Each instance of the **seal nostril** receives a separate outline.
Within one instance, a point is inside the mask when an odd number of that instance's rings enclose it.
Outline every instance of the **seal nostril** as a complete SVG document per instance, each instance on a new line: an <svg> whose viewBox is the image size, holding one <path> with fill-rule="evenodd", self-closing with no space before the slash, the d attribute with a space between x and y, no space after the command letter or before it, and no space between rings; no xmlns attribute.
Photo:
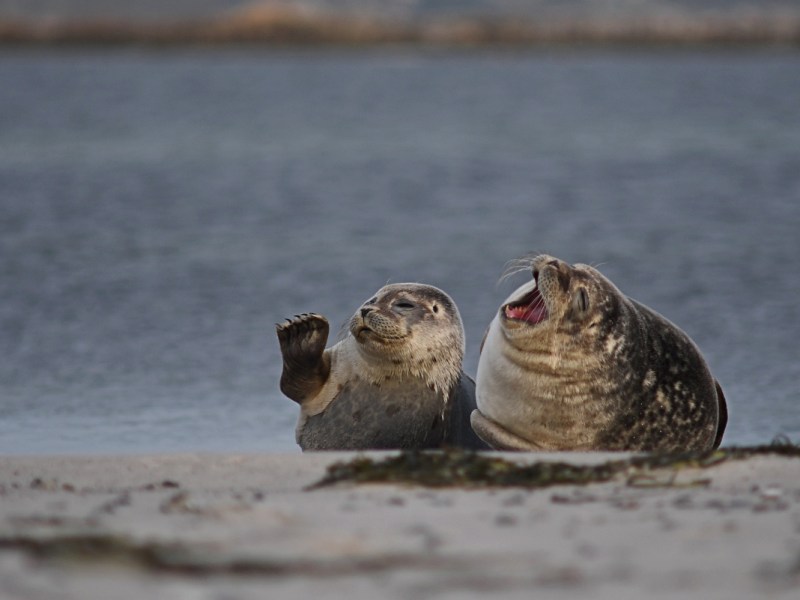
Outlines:
<svg viewBox="0 0 800 600"><path fill-rule="evenodd" d="M552 260L547 263L547 264L551 266L558 267L559 265L559 261L557 260Z"/></svg>
<svg viewBox="0 0 800 600"><path fill-rule="evenodd" d="M374 309L366 307L368 308L361 308L361 313L363 319L365 317Z"/></svg>

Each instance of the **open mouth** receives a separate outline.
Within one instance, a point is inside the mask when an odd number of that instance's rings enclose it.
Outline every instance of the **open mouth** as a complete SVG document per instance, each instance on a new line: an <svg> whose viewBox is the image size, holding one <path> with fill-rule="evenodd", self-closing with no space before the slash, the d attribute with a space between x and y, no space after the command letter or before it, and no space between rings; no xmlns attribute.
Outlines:
<svg viewBox="0 0 800 600"><path fill-rule="evenodd" d="M544 300L539 291L538 284L538 271L534 271L534 278L536 285L531 292L528 293L519 300L508 304L503 307L505 317L511 320L522 321L535 325L547 319L548 313Z"/></svg>

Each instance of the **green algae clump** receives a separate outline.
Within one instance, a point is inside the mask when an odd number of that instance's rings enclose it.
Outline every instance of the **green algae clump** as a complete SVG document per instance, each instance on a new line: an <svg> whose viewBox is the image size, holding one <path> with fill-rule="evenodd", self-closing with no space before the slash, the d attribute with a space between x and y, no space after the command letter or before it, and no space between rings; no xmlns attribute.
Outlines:
<svg viewBox="0 0 800 600"><path fill-rule="evenodd" d="M449 487L482 488L502 487L541 488L557 485L583 485L610 481L618 476L624 476L631 485L654 472L665 470L675 472L685 468L706 469L733 459L742 459L760 455L776 455L800 459L800 446L778 437L772 444L759 446L721 449L698 453L637 455L592 465L583 465L551 460L537 461L530 464L522 464L485 452L481 453L459 450L423 451L405 451L379 460L361 456L349 461L335 463L329 466L325 476L307 489L311 490L342 483L366 483L403 484L437 488Z"/></svg>

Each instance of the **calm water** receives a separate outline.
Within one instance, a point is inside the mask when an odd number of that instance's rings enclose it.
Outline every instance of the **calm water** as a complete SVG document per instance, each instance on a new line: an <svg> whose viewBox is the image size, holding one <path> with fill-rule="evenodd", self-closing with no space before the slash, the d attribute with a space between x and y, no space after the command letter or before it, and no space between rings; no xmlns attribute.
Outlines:
<svg viewBox="0 0 800 600"><path fill-rule="evenodd" d="M295 405L278 392L280 361L273 323L301 311L320 311L338 326L383 283L416 280L440 286L455 298L465 322L468 345L465 369L474 375L480 339L498 304L525 276L497 284L507 260L541 250L568 260L597 264L622 290L667 315L694 337L726 391L731 416L726 443L764 443L780 432L800 441L800 53L567 53L491 54L191 52L33 53L2 50L0 65L0 453L203 451L294 451Z"/></svg>

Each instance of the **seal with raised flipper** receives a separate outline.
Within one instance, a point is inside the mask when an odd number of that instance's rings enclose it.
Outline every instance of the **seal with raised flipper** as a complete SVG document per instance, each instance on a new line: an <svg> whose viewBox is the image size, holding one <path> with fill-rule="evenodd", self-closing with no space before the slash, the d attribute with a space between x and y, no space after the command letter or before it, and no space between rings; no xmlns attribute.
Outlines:
<svg viewBox="0 0 800 600"><path fill-rule="evenodd" d="M490 325L483 343L476 377L478 409L472 414L473 429L493 448L511 450L615 450L681 452L710 450L719 446L727 423L726 400L719 384L712 375L698 348L683 331L653 310L629 298L595 268L584 264L572 265L546 254L523 261L532 273L532 280L516 290L502 305Z"/></svg>
<svg viewBox="0 0 800 600"><path fill-rule="evenodd" d="M300 404L300 414L296 429L296 439L302 450L419 449L449 446L476 449L489 447L471 430L470 415L476 407L474 381L461 371L465 342L462 322L456 305L446 293L432 286L415 283L385 285L359 308L350 320L347 335L333 347L326 349L329 327L327 320L319 314L303 314L276 326L284 364L279 387L285 395Z"/></svg>

